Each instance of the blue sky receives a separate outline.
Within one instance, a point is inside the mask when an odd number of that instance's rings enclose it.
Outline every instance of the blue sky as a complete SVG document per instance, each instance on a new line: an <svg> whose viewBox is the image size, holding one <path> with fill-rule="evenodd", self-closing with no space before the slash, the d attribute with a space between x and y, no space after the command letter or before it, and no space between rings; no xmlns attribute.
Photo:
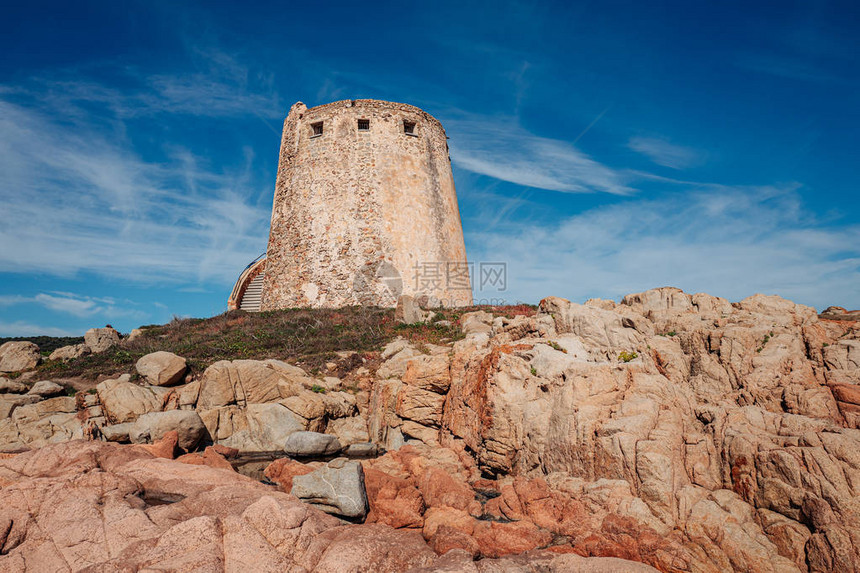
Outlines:
<svg viewBox="0 0 860 573"><path fill-rule="evenodd" d="M652 287L670 285L738 300L755 292L776 293L819 308L834 304L860 309L860 110L860 6L849 2L567 2L299 3L277 2L33 2L9 3L0 22L0 275L0 335L73 334L108 323L123 330L180 316L209 316L223 311L232 282L245 264L265 250L282 122L291 104L300 100L311 106L340 99L377 98L416 104L439 118L447 129L469 258L474 262L503 261L508 264L508 291L477 291L475 296L534 302L551 294L581 301L591 297L615 298Z"/></svg>

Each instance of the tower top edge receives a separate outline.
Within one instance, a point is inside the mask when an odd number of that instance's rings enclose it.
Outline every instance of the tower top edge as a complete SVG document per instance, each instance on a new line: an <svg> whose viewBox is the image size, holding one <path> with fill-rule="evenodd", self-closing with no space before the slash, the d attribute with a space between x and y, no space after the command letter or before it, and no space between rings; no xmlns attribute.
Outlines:
<svg viewBox="0 0 860 573"><path fill-rule="evenodd" d="M393 110L409 112L418 114L435 123L441 127L441 122L429 113L418 107L410 104L373 99L346 99L319 105L314 107L306 108L302 102L296 102L293 107L302 106L302 113L315 114L322 111L343 108L361 108L385 110Z"/></svg>

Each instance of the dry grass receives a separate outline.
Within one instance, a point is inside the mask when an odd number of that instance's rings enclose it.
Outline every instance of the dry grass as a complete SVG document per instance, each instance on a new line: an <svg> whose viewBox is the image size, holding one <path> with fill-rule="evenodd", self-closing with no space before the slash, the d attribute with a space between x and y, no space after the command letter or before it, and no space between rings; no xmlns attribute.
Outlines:
<svg viewBox="0 0 860 573"><path fill-rule="evenodd" d="M134 373L134 364L141 356L160 350L169 351L186 358L193 373L198 373L218 360L275 358L300 365L310 371L315 371L336 357L336 352L348 350L370 355L400 335L418 344L442 344L462 338L458 320L465 312L484 310L500 316L534 315L536 308L528 305L501 307L473 307L439 311L431 323L404 325L394 323L394 309L367 307L347 307L339 309L292 309L260 313L233 311L207 319L175 319L168 324L146 328L142 337L99 354L87 356L64 363L48 361L37 367L45 377L94 379L105 374ZM448 320L452 325L437 324L441 320Z"/></svg>

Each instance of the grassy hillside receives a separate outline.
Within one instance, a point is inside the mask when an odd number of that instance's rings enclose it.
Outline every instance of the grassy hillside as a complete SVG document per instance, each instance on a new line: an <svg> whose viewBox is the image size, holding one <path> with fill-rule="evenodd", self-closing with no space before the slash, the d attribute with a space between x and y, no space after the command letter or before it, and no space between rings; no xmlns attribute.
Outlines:
<svg viewBox="0 0 860 573"><path fill-rule="evenodd" d="M394 323L394 309L366 307L347 307L339 309L292 309L259 313L233 311L207 319L176 319L167 324L147 328L142 336L132 341L127 341L101 354L87 356L67 362L46 361L37 368L44 378L80 377L93 379L102 374L134 373L134 363L144 355L161 349L187 358L192 372L199 372L218 360L275 358L297 364L313 372L335 357L337 351L375 352L400 335L418 344L449 342L462 338L458 320L462 314L474 310L482 310L509 317L521 314L532 315L536 307L519 305L500 307L479 307L439 311L430 323L407 325Z"/></svg>

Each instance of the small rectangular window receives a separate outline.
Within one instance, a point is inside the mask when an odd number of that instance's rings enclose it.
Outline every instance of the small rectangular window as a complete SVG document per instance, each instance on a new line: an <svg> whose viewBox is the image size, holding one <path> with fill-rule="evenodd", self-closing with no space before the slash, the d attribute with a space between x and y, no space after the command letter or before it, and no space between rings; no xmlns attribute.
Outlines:
<svg viewBox="0 0 860 573"><path fill-rule="evenodd" d="M370 127L370 120L368 119L358 119L358 130L361 131L368 131Z"/></svg>
<svg viewBox="0 0 860 573"><path fill-rule="evenodd" d="M312 124L311 123L312 133L312 137L322 136L323 132L323 122L317 122Z"/></svg>
<svg viewBox="0 0 860 573"><path fill-rule="evenodd" d="M405 121L404 119L403 125L404 133L408 135L416 135L415 133L415 129L416 125L415 122Z"/></svg>

